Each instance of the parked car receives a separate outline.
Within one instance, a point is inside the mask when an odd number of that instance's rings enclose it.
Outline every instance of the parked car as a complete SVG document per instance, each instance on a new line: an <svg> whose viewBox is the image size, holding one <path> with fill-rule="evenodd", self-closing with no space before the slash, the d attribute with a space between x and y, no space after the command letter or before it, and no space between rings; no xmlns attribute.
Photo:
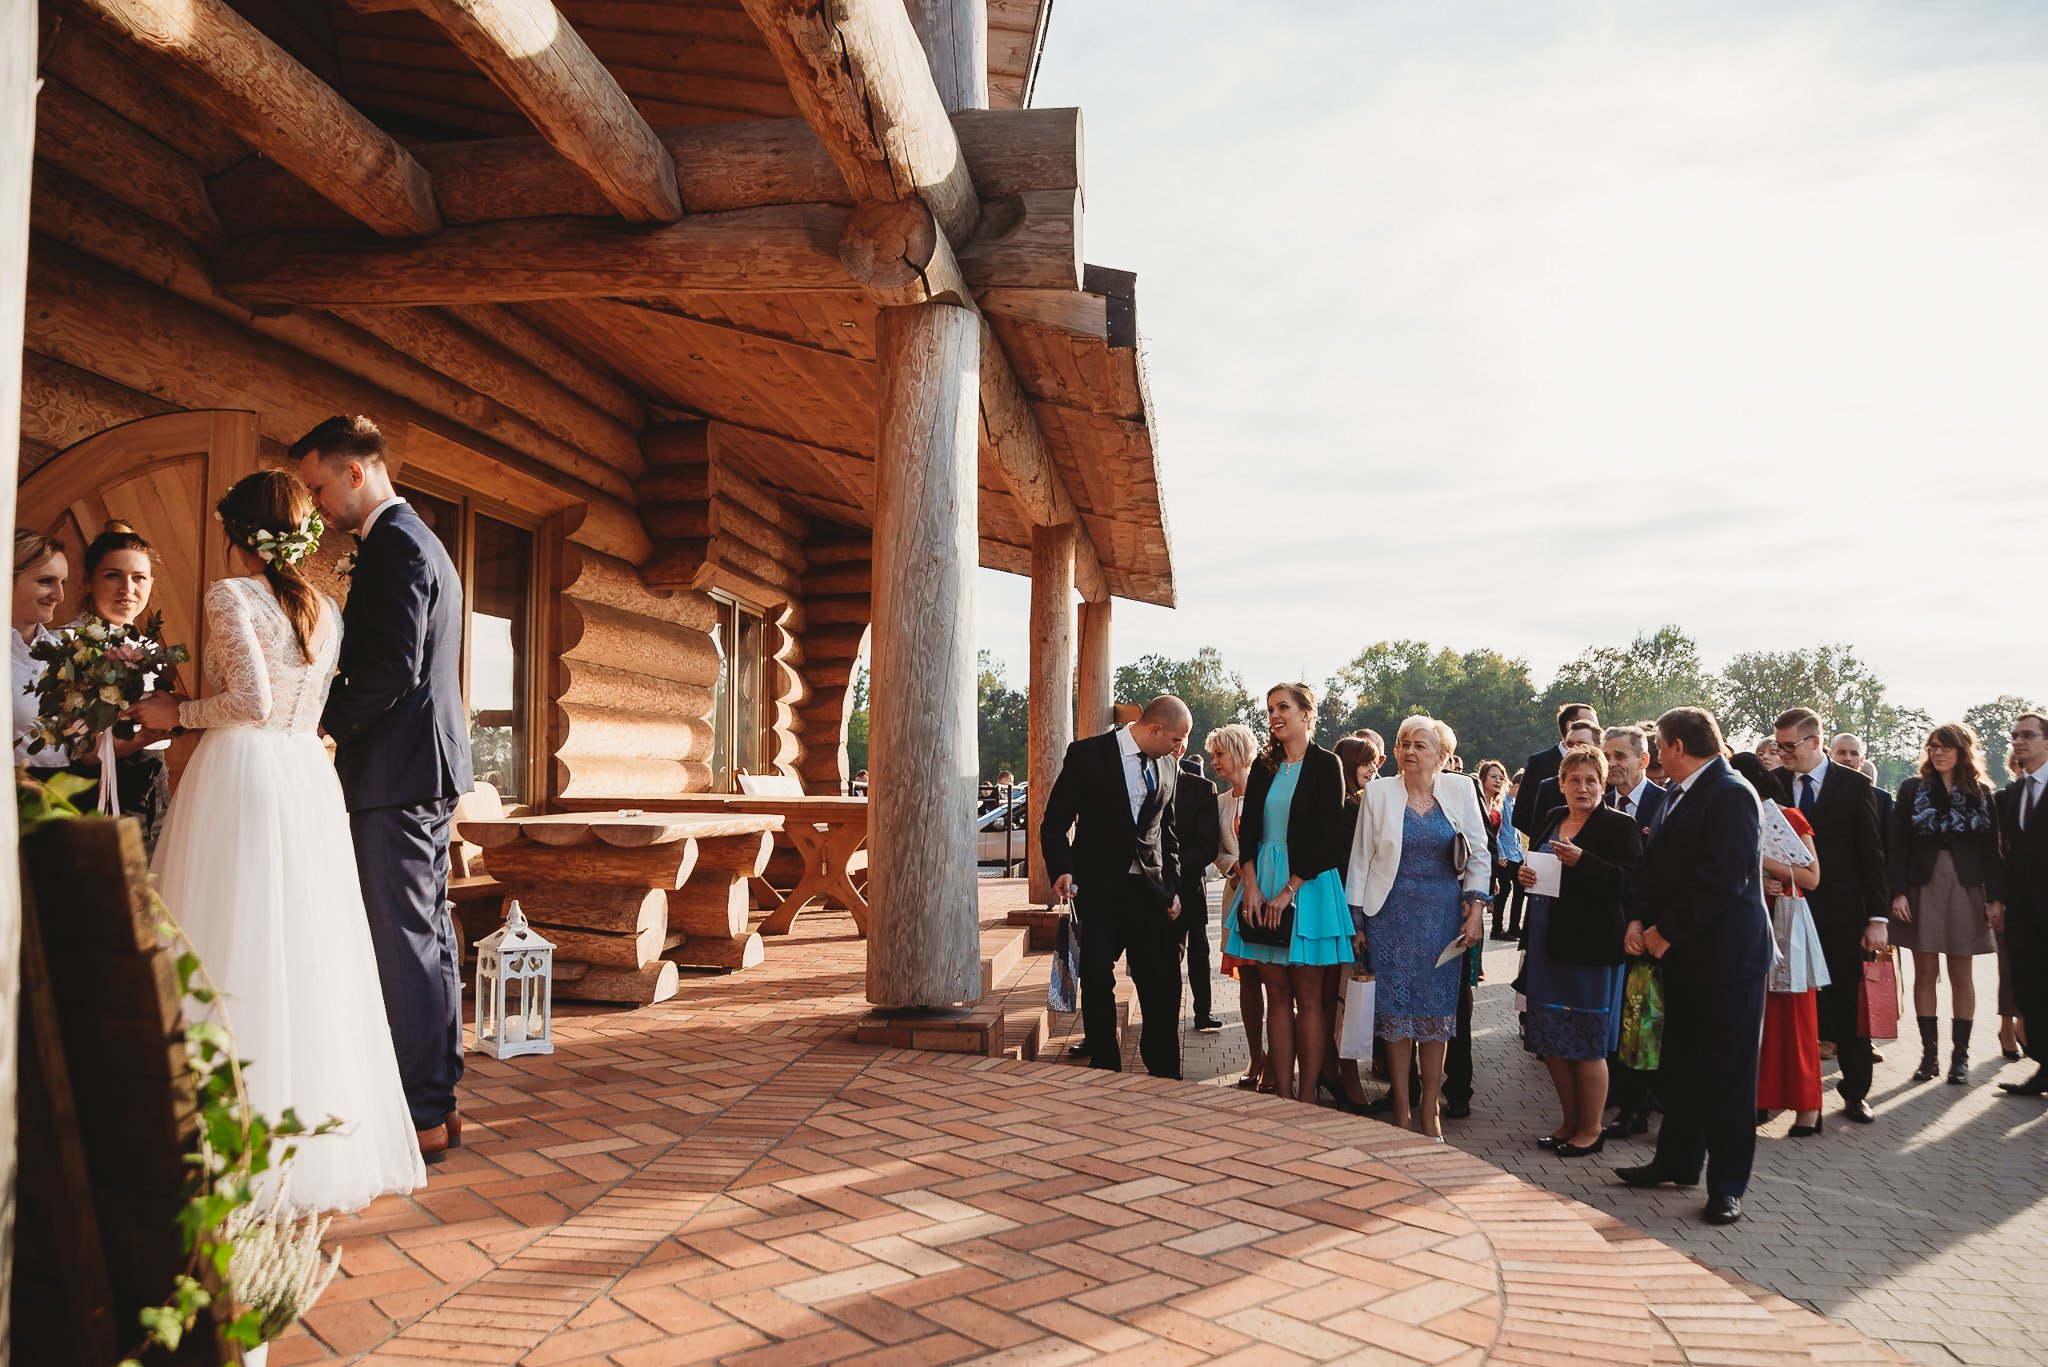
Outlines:
<svg viewBox="0 0 2048 1367"><path fill-rule="evenodd" d="M1031 837L1028 828L1028 806L1020 794L1012 803L976 817L976 856L978 865L1022 863L1027 857Z"/></svg>

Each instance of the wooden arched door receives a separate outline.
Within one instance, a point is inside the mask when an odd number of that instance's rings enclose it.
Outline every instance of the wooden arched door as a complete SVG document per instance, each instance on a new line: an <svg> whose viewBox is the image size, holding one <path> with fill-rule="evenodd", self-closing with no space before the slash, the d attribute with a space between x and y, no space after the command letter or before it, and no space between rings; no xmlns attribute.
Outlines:
<svg viewBox="0 0 2048 1367"><path fill-rule="evenodd" d="M243 411L199 409L136 420L98 433L52 458L21 484L17 499L17 525L57 535L69 550L73 577L69 603L59 619L67 621L83 598L81 551L111 517L128 521L156 548L157 562L151 609L164 612L166 641L188 645L193 660L182 672L186 688L199 688L203 665L200 611L205 584L228 573L225 543L211 514L215 502L236 480L258 468L259 436L256 415ZM173 775L179 770L187 743L173 747Z"/></svg>

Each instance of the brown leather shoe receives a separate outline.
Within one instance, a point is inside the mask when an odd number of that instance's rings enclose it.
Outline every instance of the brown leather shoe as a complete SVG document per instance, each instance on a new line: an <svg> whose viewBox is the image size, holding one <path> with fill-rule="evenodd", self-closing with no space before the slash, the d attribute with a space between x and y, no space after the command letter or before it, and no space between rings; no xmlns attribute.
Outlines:
<svg viewBox="0 0 2048 1367"><path fill-rule="evenodd" d="M463 1125L459 1110L451 1108L444 1120L444 1125L447 1132L447 1147L453 1149L463 1147L462 1134Z"/></svg>
<svg viewBox="0 0 2048 1367"><path fill-rule="evenodd" d="M449 1127L444 1123L416 1132L419 1150L424 1161L430 1165L439 1163L444 1160L450 1144Z"/></svg>

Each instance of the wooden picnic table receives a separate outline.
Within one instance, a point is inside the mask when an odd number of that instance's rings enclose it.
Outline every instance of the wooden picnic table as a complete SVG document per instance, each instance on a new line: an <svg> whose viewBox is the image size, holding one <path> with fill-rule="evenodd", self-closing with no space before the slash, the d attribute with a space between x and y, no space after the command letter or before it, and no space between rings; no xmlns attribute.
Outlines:
<svg viewBox="0 0 2048 1367"><path fill-rule="evenodd" d="M644 811L683 814L759 814L781 818L780 835L794 850L802 868L794 885L786 896L757 878L771 913L759 928L762 935L788 934L797 916L813 901L851 913L860 936L866 936L869 905L853 877L866 868L870 805L865 797L701 793L642 799ZM577 808L585 804L571 800L560 805Z"/></svg>
<svg viewBox="0 0 2048 1367"><path fill-rule="evenodd" d="M479 818L456 823L459 836L481 848L486 869L523 908L530 922L556 944L555 994L569 1000L659 1002L676 994L679 966L731 971L760 963L764 955L759 935L748 932L748 881L765 869L780 815L746 812L698 814L615 809L542 816Z"/></svg>

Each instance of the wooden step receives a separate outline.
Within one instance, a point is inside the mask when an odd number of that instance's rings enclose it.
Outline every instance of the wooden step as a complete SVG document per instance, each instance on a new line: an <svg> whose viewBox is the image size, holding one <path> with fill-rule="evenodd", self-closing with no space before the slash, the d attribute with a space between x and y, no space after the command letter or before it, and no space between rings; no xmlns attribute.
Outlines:
<svg viewBox="0 0 2048 1367"><path fill-rule="evenodd" d="M1036 952L1049 952L1055 947L1057 926L1068 919L1069 913L1065 907L1048 908L1028 907L1013 910L1007 913L1006 920L1009 925L1027 927L1030 931L1030 948Z"/></svg>
<svg viewBox="0 0 2048 1367"><path fill-rule="evenodd" d="M1031 934L1026 928L999 924L984 928L981 934L981 991L984 999L994 995L997 984L1012 974L1023 961Z"/></svg>

